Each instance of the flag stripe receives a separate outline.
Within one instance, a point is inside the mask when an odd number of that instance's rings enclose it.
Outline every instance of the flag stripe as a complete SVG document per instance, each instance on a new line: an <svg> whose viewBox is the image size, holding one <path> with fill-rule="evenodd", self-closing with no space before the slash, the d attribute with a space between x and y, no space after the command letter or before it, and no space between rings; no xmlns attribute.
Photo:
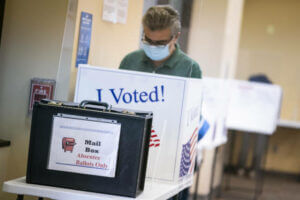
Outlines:
<svg viewBox="0 0 300 200"><path fill-rule="evenodd" d="M159 147L160 145L160 139L159 139L157 134L155 134L155 130L153 129L152 128L151 133L150 142L149 147Z"/></svg>
<svg viewBox="0 0 300 200"><path fill-rule="evenodd" d="M199 136L197 134L197 130L199 129L196 128L193 134L194 134L192 137L192 141L191 154L191 158L192 162L194 162L194 158L196 154L196 149L197 141L197 137L195 136Z"/></svg>
<svg viewBox="0 0 300 200"><path fill-rule="evenodd" d="M192 173L195 163L196 149L196 147L195 149L197 142L197 138L199 138L195 136L198 136L197 131L198 129L196 128L193 134L192 139L191 155L191 163L192 161L191 166L189 170L189 173Z"/></svg>

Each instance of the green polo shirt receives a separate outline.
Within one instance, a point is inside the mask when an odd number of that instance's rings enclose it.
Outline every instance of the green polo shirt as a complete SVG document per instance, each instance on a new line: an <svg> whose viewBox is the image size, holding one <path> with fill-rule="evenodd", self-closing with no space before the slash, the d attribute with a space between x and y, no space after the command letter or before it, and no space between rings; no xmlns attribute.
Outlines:
<svg viewBox="0 0 300 200"><path fill-rule="evenodd" d="M160 66L156 67L150 58L148 58L142 49L133 52L127 55L122 61L118 69L122 69L131 70L145 72L162 74L166 75L170 75L184 77L201 78L202 76L200 68L197 62L188 57L185 53L180 50L179 45L177 45L175 50L168 60L167 60Z"/></svg>

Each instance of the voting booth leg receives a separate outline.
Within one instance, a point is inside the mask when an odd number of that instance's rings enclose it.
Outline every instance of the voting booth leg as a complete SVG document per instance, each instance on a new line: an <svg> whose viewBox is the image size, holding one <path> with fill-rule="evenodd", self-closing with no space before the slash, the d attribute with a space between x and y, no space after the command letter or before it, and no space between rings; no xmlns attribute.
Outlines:
<svg viewBox="0 0 300 200"><path fill-rule="evenodd" d="M232 164L233 162L233 154L235 146L236 135L236 131L232 130L229 130L229 133L231 133L227 136L231 137L227 139L231 142L229 142L229 166L228 164L229 168ZM226 177L225 180L225 190L230 190L230 181L231 177L230 172L229 172Z"/></svg>
<svg viewBox="0 0 300 200"><path fill-rule="evenodd" d="M238 165L238 172L241 176L242 175L245 173L246 167L247 158L249 153L250 142L251 137L253 134L247 132L243 132L242 135L242 142L241 149L239 154Z"/></svg>
<svg viewBox="0 0 300 200"><path fill-rule="evenodd" d="M198 190L199 183L200 173L201 168L202 164L202 160L196 170L196 182L195 189L194 193L193 200L197 200Z"/></svg>
<svg viewBox="0 0 300 200"><path fill-rule="evenodd" d="M225 168L224 161L225 147L224 143L221 147L220 145L221 150L220 152L222 153L222 157L221 170L221 174L220 178L221 176L220 186L218 190L216 192L216 196L217 198L221 198L222 194L222 182L224 178L224 166Z"/></svg>
<svg viewBox="0 0 300 200"><path fill-rule="evenodd" d="M264 167L266 162L267 152L269 140L269 136L265 135L257 135L256 145L255 145L253 162L252 165L255 170L255 179L256 177L255 191L254 200L255 200L261 195L263 191L264 175Z"/></svg>
<svg viewBox="0 0 300 200"><path fill-rule="evenodd" d="M208 200L212 200L213 196L213 186L215 177L216 161L217 156L219 148L220 147L216 147L214 154L212 169L210 184L210 191L209 195Z"/></svg>

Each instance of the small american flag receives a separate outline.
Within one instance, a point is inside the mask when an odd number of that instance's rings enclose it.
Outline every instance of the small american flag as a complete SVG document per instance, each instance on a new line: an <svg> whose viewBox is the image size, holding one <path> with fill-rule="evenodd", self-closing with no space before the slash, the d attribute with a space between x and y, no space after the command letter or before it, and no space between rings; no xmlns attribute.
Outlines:
<svg viewBox="0 0 300 200"><path fill-rule="evenodd" d="M148 146L153 147L159 147L160 145L160 140L157 134L156 134L154 129L152 129L151 132L150 145Z"/></svg>
<svg viewBox="0 0 300 200"><path fill-rule="evenodd" d="M192 173L193 168L194 170L196 151L196 147L198 135L197 131L198 129L196 128L193 133L191 137L187 143L183 145L182 150L180 168L180 172L179 176L181 177L187 175L188 173Z"/></svg>

